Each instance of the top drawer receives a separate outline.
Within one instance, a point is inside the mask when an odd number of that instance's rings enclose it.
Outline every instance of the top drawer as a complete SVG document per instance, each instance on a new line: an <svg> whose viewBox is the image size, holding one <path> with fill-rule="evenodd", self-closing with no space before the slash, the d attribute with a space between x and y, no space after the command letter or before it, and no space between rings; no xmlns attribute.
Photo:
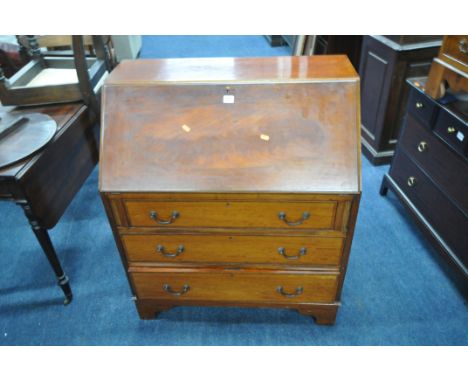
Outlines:
<svg viewBox="0 0 468 382"><path fill-rule="evenodd" d="M429 127L432 126L433 121L436 113L436 107L435 103L426 96L420 92L416 90L411 91L410 99L408 105L408 109L412 114L416 116Z"/></svg>
<svg viewBox="0 0 468 382"><path fill-rule="evenodd" d="M128 221L131 226L152 227L202 227L225 228L279 228L302 229L333 229L335 224L335 217L338 203L334 201L300 202L265 202L227 201L176 201L126 200L124 204L127 212Z"/></svg>
<svg viewBox="0 0 468 382"><path fill-rule="evenodd" d="M438 116L434 129L435 133L443 139L449 145L458 152L463 155L468 156L468 125L462 121L457 118L446 112L441 110Z"/></svg>

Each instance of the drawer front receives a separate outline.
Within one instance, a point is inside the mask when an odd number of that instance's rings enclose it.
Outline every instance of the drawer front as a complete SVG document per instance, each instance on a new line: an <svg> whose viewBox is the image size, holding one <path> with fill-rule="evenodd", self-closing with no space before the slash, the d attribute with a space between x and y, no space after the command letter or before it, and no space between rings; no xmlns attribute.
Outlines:
<svg viewBox="0 0 468 382"><path fill-rule="evenodd" d="M463 155L468 155L468 126L453 116L446 112L440 112L437 119L434 130L436 134L440 137L456 151Z"/></svg>
<svg viewBox="0 0 468 382"><path fill-rule="evenodd" d="M459 205L461 209L468 213L468 163L462 158L451 150L432 133L425 128L414 118L410 115L408 115L407 123L401 137L399 142L412 159L416 161L427 174L437 183L452 200Z"/></svg>
<svg viewBox="0 0 468 382"><path fill-rule="evenodd" d="M132 262L137 262L216 263L263 263L297 265L340 265L343 242L344 238L300 236L291 237L285 236L278 236L198 235L184 234L186 235L123 235L122 237L128 260Z"/></svg>
<svg viewBox="0 0 468 382"><path fill-rule="evenodd" d="M215 227L238 228L280 228L303 229L333 229L337 202L282 203L278 202L202 202L196 201L192 202L154 201L126 201L125 204L130 224L131 226L158 227Z"/></svg>
<svg viewBox="0 0 468 382"><path fill-rule="evenodd" d="M281 274L269 272L258 273L250 271L191 271L187 269L186 271L172 272L134 272L130 273L138 298L143 299L151 299L180 301L187 300L254 302L265 302L269 301L289 303L310 302L335 302L338 280L338 275L330 274Z"/></svg>
<svg viewBox="0 0 468 382"><path fill-rule="evenodd" d="M468 234L468 218L443 195L435 186L401 150L398 150L394 158L390 172L391 176L397 183L406 195L453 251L466 266L468 266Z"/></svg>
<svg viewBox="0 0 468 382"><path fill-rule="evenodd" d="M412 89L408 106L408 110L428 126L431 126L436 112L436 108L434 102L432 101L426 96L416 90Z"/></svg>

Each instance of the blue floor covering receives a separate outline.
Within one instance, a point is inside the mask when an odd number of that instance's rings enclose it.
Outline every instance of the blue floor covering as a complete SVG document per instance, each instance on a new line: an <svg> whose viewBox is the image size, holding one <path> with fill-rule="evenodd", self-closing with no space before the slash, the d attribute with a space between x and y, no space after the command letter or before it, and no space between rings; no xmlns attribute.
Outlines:
<svg viewBox="0 0 468 382"><path fill-rule="evenodd" d="M62 297L51 270L20 208L9 202L0 203L0 345L468 345L468 309L465 301L434 259L435 252L424 239L392 192L382 198L378 192L383 174L388 171L388 166L375 167L362 157L363 193L348 270L342 296L343 303L338 313L336 325L328 327L315 325L311 318L292 311L279 309L177 307L161 314L158 319L149 321L139 320L97 188L98 170L94 170L57 225L50 234L63 265L70 277L76 299L68 307L61 305ZM289 47L271 48L262 36L144 36L141 57L240 56L289 55Z"/></svg>

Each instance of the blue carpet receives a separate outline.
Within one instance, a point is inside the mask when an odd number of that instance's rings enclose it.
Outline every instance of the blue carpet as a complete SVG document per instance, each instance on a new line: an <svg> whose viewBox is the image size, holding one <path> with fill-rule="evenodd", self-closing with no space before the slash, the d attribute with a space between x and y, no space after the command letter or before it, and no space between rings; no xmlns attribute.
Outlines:
<svg viewBox="0 0 468 382"><path fill-rule="evenodd" d="M271 48L264 36L143 36L143 41L140 58L172 58L195 57L249 57L272 56L280 56L291 55L291 49L288 45Z"/></svg>
<svg viewBox="0 0 468 382"><path fill-rule="evenodd" d="M391 191L385 199L378 194L381 179L389 166L374 167L363 157L363 193L349 265L336 326L316 326L310 318L293 311L278 309L256 309L179 307L162 313L157 320L140 321L136 312L127 282L97 190L97 168L91 175L58 224L51 232L51 237L72 283L75 298L70 306L61 306L62 296L47 262L20 208L11 203L0 203L0 338L0 345L313 345L468 345L468 309L462 297L436 263L433 251L416 228ZM144 37L141 57L184 56L252 56L289 54L285 47L271 48L262 36L206 37L153 37Z"/></svg>

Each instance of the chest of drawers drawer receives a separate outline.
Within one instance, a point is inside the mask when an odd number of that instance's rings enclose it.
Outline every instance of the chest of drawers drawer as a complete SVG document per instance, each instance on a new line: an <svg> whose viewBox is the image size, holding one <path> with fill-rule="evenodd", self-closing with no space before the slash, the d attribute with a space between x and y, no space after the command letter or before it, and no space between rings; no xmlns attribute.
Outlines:
<svg viewBox="0 0 468 382"><path fill-rule="evenodd" d="M408 103L408 111L415 116L422 122L428 126L431 126L435 117L437 113L437 109L435 103L431 100L426 97L420 92L418 90L412 89L410 95Z"/></svg>
<svg viewBox="0 0 468 382"><path fill-rule="evenodd" d="M399 141L401 145L409 155L444 191L465 213L468 213L468 163L455 153L454 153L429 130L424 126L410 114L407 118L407 125L402 134Z"/></svg>
<svg viewBox="0 0 468 382"><path fill-rule="evenodd" d="M138 296L143 299L174 300L196 300L234 302L244 301L259 302L282 302L287 303L292 302L297 303L311 301L328 303L334 301L338 284L338 274L306 274L282 272L267 272L259 273L251 271L209 270L201 270L185 269L164 271L160 269L149 272L143 272L130 268L130 275Z"/></svg>
<svg viewBox="0 0 468 382"><path fill-rule="evenodd" d="M266 202L232 201L156 201L147 200L143 201L126 200L124 204L130 226L141 227L157 227L161 226L182 227L235 228L267 228L271 229L278 228L305 229L333 229L336 216L337 202L331 201L305 202Z"/></svg>
<svg viewBox="0 0 468 382"><path fill-rule="evenodd" d="M293 266L298 265L306 266L323 265L339 266L341 258L344 238L336 237L300 236L236 235L164 234L130 235L121 235L127 257L130 262L167 263L231 263L254 264L273 264Z"/></svg>
<svg viewBox="0 0 468 382"><path fill-rule="evenodd" d="M412 162L402 150L398 150L394 158L390 172L392 177L412 203L420 210L425 212L425 218L444 239L454 252L458 254L463 263L468 267L468 237L466 234L468 231L468 219L466 215L453 204L446 197L418 167L417 165Z"/></svg>
<svg viewBox="0 0 468 382"><path fill-rule="evenodd" d="M456 151L466 158L468 158L468 125L464 123L447 112L440 112L436 121L434 128L434 132L451 147Z"/></svg>

